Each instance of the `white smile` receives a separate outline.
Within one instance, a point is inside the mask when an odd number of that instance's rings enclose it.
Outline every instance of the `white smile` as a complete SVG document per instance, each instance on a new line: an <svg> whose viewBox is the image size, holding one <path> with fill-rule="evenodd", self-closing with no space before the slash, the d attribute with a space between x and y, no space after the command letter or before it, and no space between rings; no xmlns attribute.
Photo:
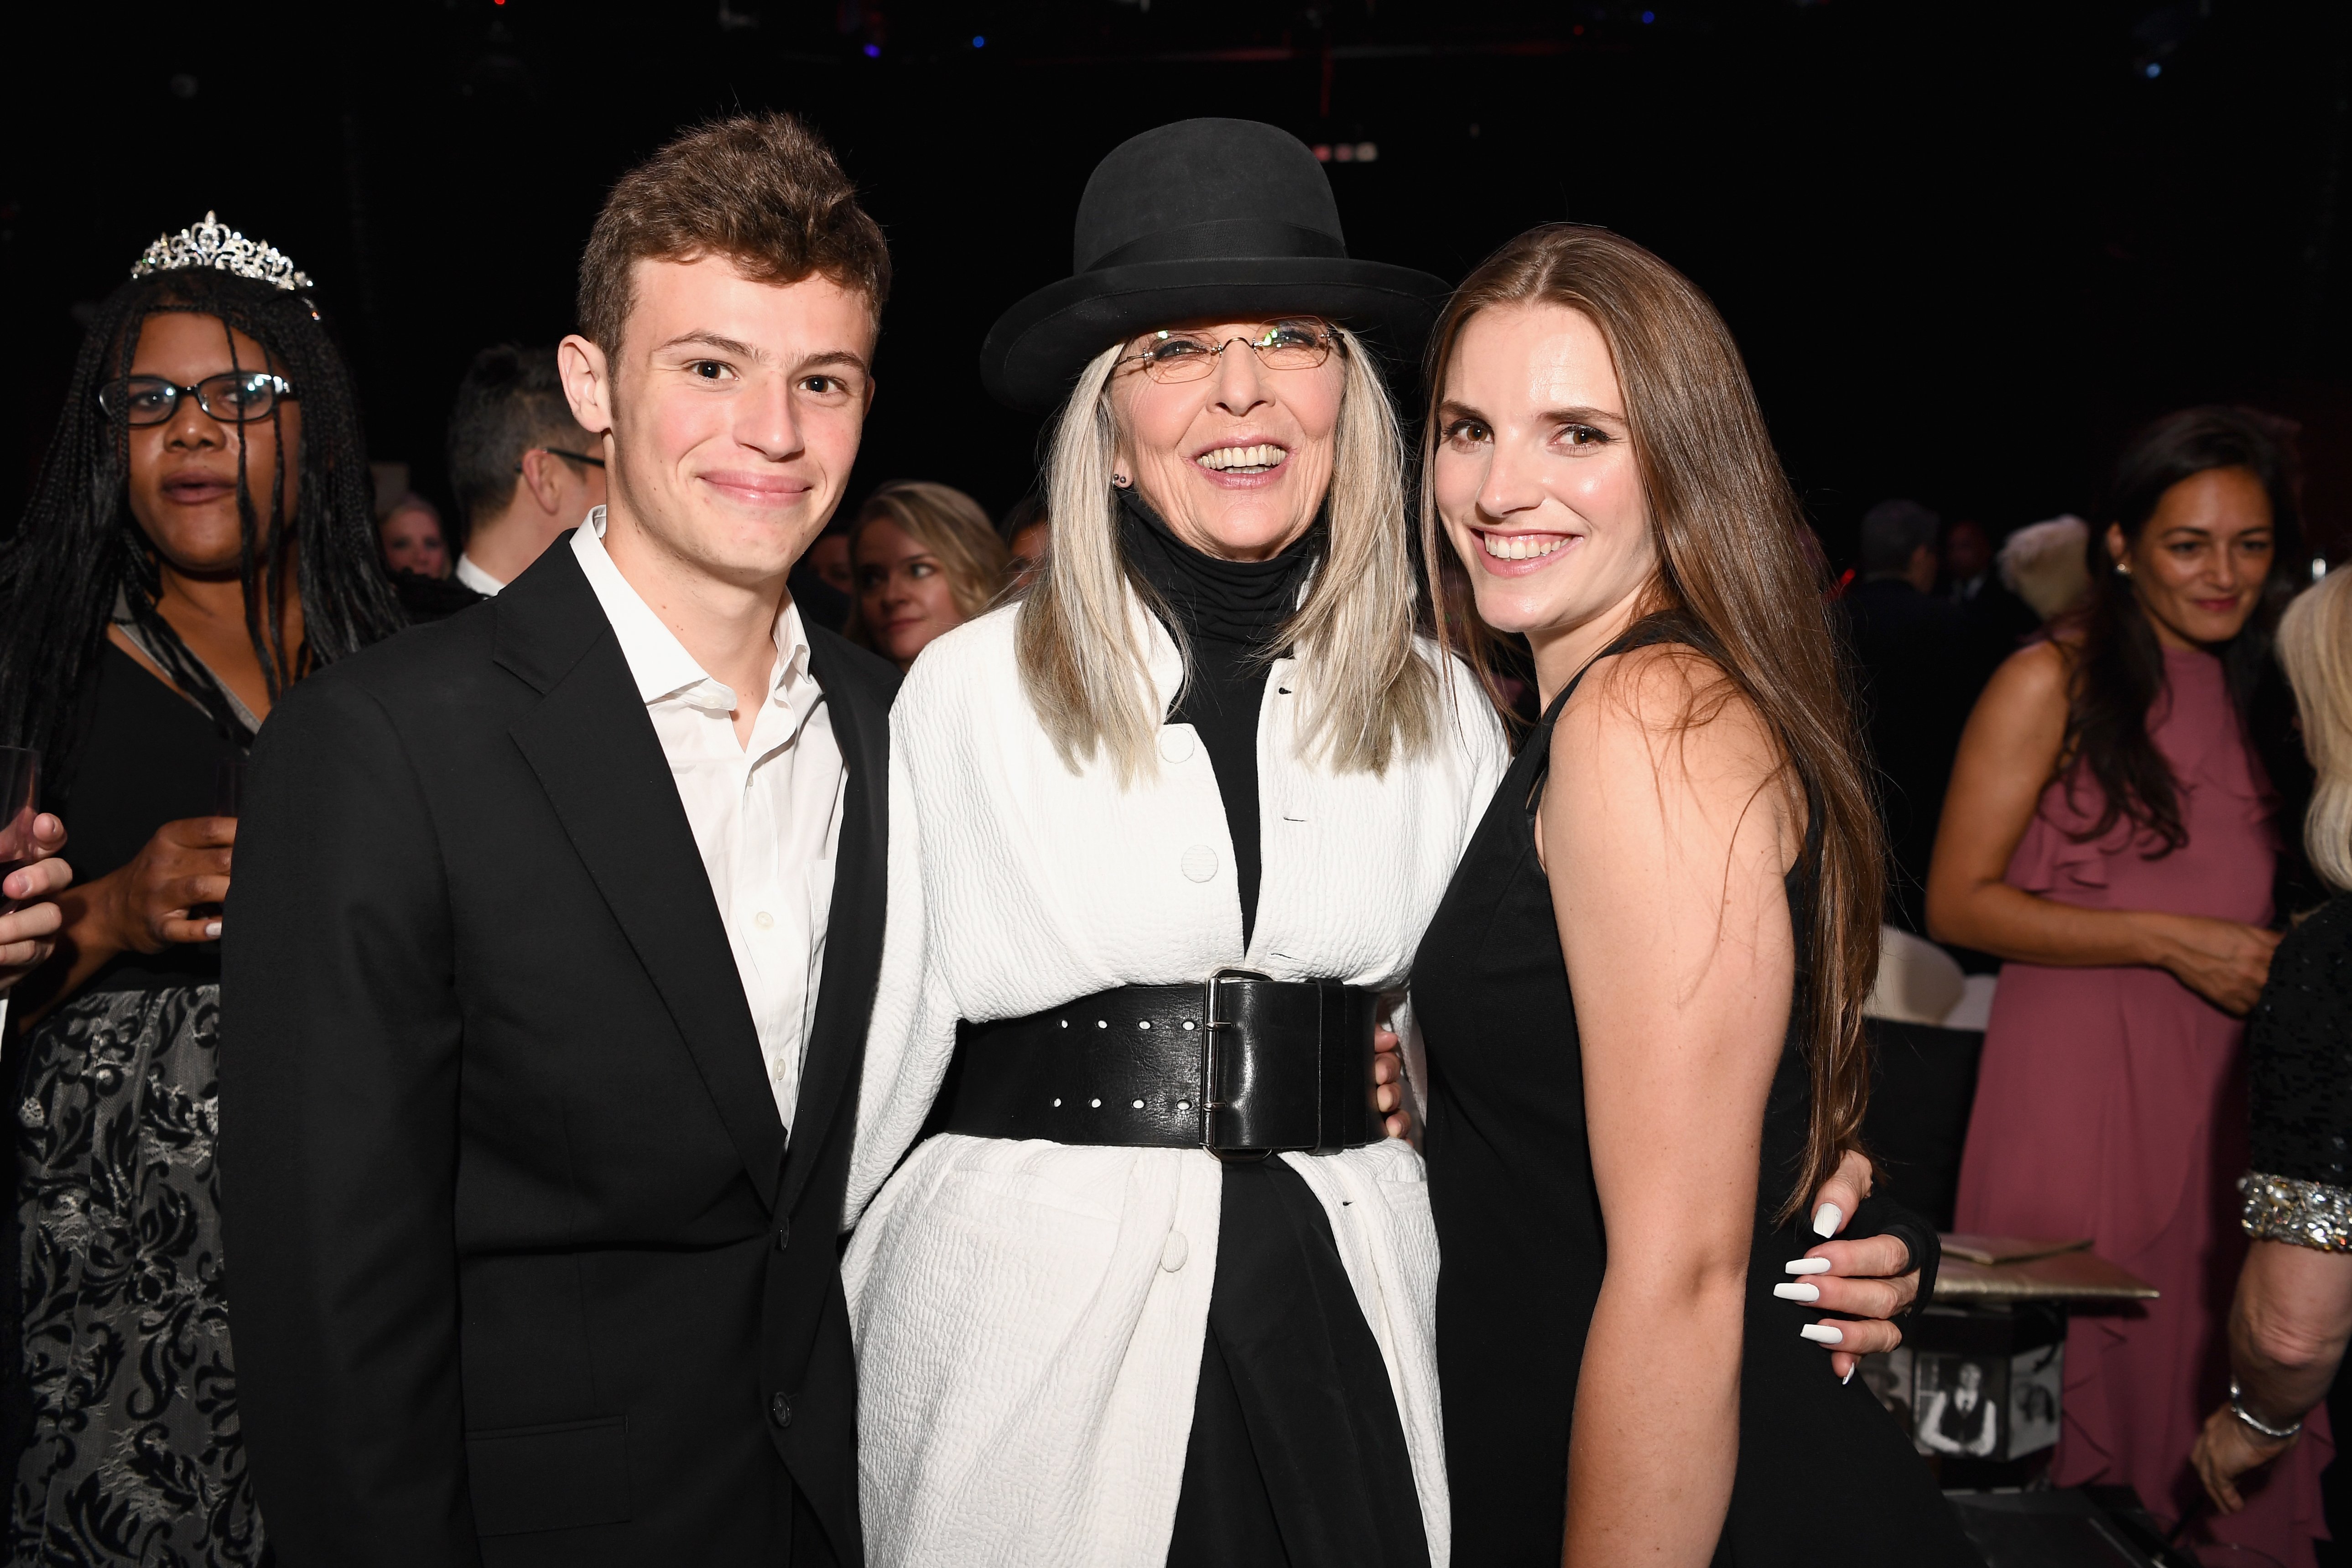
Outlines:
<svg viewBox="0 0 2352 1568"><path fill-rule="evenodd" d="M1233 446L1213 448L1199 455L1194 460L1202 467L1222 472L1263 473L1279 466L1286 456L1286 448L1271 444L1261 444L1251 446Z"/></svg>
<svg viewBox="0 0 2352 1568"><path fill-rule="evenodd" d="M1512 561L1539 558L1555 552L1568 542L1567 535L1507 535L1482 533L1480 537L1484 552L1491 558Z"/></svg>

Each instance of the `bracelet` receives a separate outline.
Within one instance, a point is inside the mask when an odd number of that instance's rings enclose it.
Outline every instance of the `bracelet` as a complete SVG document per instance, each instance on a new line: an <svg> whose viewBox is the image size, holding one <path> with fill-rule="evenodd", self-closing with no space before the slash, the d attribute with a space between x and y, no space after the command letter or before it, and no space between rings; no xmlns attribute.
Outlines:
<svg viewBox="0 0 2352 1568"><path fill-rule="evenodd" d="M2283 1428L2271 1426L2252 1415L2243 1407L2239 1382L2234 1376L2230 1384L2230 1407L2234 1417L2252 1432L2272 1442L2284 1442L2293 1438L2303 1429L2304 1422L2301 1418Z"/></svg>

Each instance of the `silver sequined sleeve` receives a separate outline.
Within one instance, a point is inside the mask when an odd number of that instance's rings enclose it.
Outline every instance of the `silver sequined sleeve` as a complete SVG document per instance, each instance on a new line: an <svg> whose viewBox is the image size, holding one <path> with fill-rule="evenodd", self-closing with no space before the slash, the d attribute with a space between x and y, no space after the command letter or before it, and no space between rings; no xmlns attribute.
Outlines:
<svg viewBox="0 0 2352 1568"><path fill-rule="evenodd" d="M2352 1188L2255 1172L2240 1180L2244 1197L2242 1226L2251 1237L2277 1241L2329 1252L2352 1252Z"/></svg>

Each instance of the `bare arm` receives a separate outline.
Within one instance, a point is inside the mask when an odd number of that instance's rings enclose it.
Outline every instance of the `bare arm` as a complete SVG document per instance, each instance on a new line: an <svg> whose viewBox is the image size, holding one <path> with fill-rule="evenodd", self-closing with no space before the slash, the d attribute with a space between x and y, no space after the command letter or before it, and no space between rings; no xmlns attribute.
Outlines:
<svg viewBox="0 0 2352 1568"><path fill-rule="evenodd" d="M2035 896L2006 883L2007 868L2058 764L2067 714L2067 656L2057 643L2042 643L2013 655L1997 672L1970 716L1957 756L1927 880L1927 923L1934 938L2014 960L2055 966L2144 966L2163 968L2218 1005L2241 1015L2252 1006L2265 976L2277 935L2240 922L2160 911L2087 910Z"/></svg>
<svg viewBox="0 0 2352 1568"><path fill-rule="evenodd" d="M1782 881L1794 842L1774 752L1751 712L1736 703L1682 734L1673 725L1690 702L1685 679L1713 673L1681 655L1644 649L1605 665L1571 702L1558 727L1539 825L1580 1032L1592 1165L1608 1235L1632 1239L1611 1249L1585 1350L1572 1423L1564 1562L1570 1565L1707 1563L1726 1517L1737 1458L1744 1289L1753 1227L1764 1103L1788 1026L1795 952Z"/></svg>
<svg viewBox="0 0 2352 1568"><path fill-rule="evenodd" d="M2273 1428L2293 1426L2325 1398L2352 1335L2352 1257L2271 1240L2253 1241L2240 1277L2229 1323L2231 1366L2247 1412ZM2297 1440L2268 1441L2239 1421L2225 1402L2208 1417L2191 1458L2215 1504L2226 1514L2243 1506L2236 1483L2241 1476L2282 1454Z"/></svg>
<svg viewBox="0 0 2352 1568"><path fill-rule="evenodd" d="M51 990L47 976L36 984L41 994L34 1016L69 997L102 966L126 952L160 952L169 945L214 940L220 934L220 916L200 911L226 899L236 818L202 816L163 824L129 865L62 892L57 900L63 922L56 939L58 960L64 967L63 980Z"/></svg>

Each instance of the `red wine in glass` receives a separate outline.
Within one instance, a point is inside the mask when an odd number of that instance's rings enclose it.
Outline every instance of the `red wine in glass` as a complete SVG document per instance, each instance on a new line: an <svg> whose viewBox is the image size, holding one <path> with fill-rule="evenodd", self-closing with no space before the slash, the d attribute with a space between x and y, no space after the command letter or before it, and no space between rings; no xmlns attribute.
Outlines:
<svg viewBox="0 0 2352 1568"><path fill-rule="evenodd" d="M37 813L38 752L33 749L0 746L0 881L36 859L34 826ZM18 906L16 901L0 893L0 915L11 912Z"/></svg>

